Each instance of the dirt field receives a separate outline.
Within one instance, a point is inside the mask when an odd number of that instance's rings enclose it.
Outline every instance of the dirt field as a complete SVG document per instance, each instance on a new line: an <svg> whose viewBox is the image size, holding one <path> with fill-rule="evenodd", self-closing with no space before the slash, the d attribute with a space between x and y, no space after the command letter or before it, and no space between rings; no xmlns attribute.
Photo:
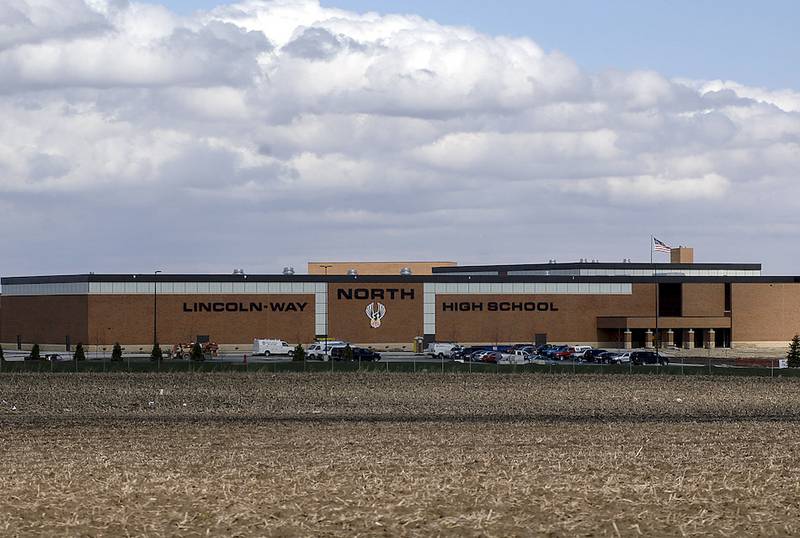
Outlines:
<svg viewBox="0 0 800 538"><path fill-rule="evenodd" d="M536 534L609 536L666 535L793 535L800 530L800 381L790 379L650 376L444 375L319 374L31 375L0 375L0 535L236 535L507 536Z"/></svg>

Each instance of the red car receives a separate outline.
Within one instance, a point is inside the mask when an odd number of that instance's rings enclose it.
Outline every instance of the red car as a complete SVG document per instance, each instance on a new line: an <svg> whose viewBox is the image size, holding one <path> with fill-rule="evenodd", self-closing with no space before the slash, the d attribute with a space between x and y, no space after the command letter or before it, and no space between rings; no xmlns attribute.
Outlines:
<svg viewBox="0 0 800 538"><path fill-rule="evenodd" d="M491 351L484 354L481 358L482 362L493 363L497 363L500 358L502 357L502 353L495 351Z"/></svg>
<svg viewBox="0 0 800 538"><path fill-rule="evenodd" d="M563 360L570 359L573 353L572 348L567 346L563 346L557 350L553 353L553 357L557 360Z"/></svg>

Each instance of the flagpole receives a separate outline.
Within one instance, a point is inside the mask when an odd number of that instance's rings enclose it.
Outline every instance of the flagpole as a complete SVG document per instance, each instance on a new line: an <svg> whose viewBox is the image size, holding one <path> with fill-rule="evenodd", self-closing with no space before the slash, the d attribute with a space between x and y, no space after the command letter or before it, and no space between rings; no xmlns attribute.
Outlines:
<svg viewBox="0 0 800 538"><path fill-rule="evenodd" d="M653 264L654 242L654 236L651 234L650 241L650 259L652 274L654 278L655 298L655 333L653 336L653 345L656 351L658 355L658 348L657 343L658 339L659 311L659 285L656 276L656 272Z"/></svg>

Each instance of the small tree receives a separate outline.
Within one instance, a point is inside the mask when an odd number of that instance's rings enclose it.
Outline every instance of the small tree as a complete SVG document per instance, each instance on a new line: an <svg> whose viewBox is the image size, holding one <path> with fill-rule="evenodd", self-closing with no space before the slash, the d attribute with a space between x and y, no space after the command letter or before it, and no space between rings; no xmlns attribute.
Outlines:
<svg viewBox="0 0 800 538"><path fill-rule="evenodd" d="M86 357L84 349L82 343L78 343L76 346L73 357L75 361L82 361L86 360Z"/></svg>
<svg viewBox="0 0 800 538"><path fill-rule="evenodd" d="M305 359L306 354L304 349L302 345L298 344L294 350L293 357L292 361L304 361Z"/></svg>
<svg viewBox="0 0 800 538"><path fill-rule="evenodd" d="M158 343L156 343L153 347L150 355L150 359L153 361L159 361L163 360L163 352Z"/></svg>
<svg viewBox="0 0 800 538"><path fill-rule="evenodd" d="M192 361L204 361L205 358L202 347L199 343L195 342L192 347L190 356Z"/></svg>
<svg viewBox="0 0 800 538"><path fill-rule="evenodd" d="M344 347L342 356L343 360L349 362L353 360L353 351L349 344L346 344L345 349Z"/></svg>
<svg viewBox="0 0 800 538"><path fill-rule="evenodd" d="M30 354L30 359L33 360L40 360L41 358L40 352L40 348L38 344L34 344L32 347Z"/></svg>
<svg viewBox="0 0 800 538"><path fill-rule="evenodd" d="M111 360L114 361L121 361L122 359L122 349L119 343L117 341L112 348Z"/></svg>
<svg viewBox="0 0 800 538"><path fill-rule="evenodd" d="M788 364L789 367L800 367L800 335L795 335L792 339L789 345L789 349L787 354Z"/></svg>

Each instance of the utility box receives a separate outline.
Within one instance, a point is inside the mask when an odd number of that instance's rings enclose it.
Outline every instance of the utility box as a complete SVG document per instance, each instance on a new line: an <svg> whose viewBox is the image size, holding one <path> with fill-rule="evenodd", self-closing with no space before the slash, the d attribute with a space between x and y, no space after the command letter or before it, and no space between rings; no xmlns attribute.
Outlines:
<svg viewBox="0 0 800 538"><path fill-rule="evenodd" d="M419 354L419 353L423 353L424 348L423 345L423 341L424 341L423 337L418 336L414 338L413 345L413 352Z"/></svg>

